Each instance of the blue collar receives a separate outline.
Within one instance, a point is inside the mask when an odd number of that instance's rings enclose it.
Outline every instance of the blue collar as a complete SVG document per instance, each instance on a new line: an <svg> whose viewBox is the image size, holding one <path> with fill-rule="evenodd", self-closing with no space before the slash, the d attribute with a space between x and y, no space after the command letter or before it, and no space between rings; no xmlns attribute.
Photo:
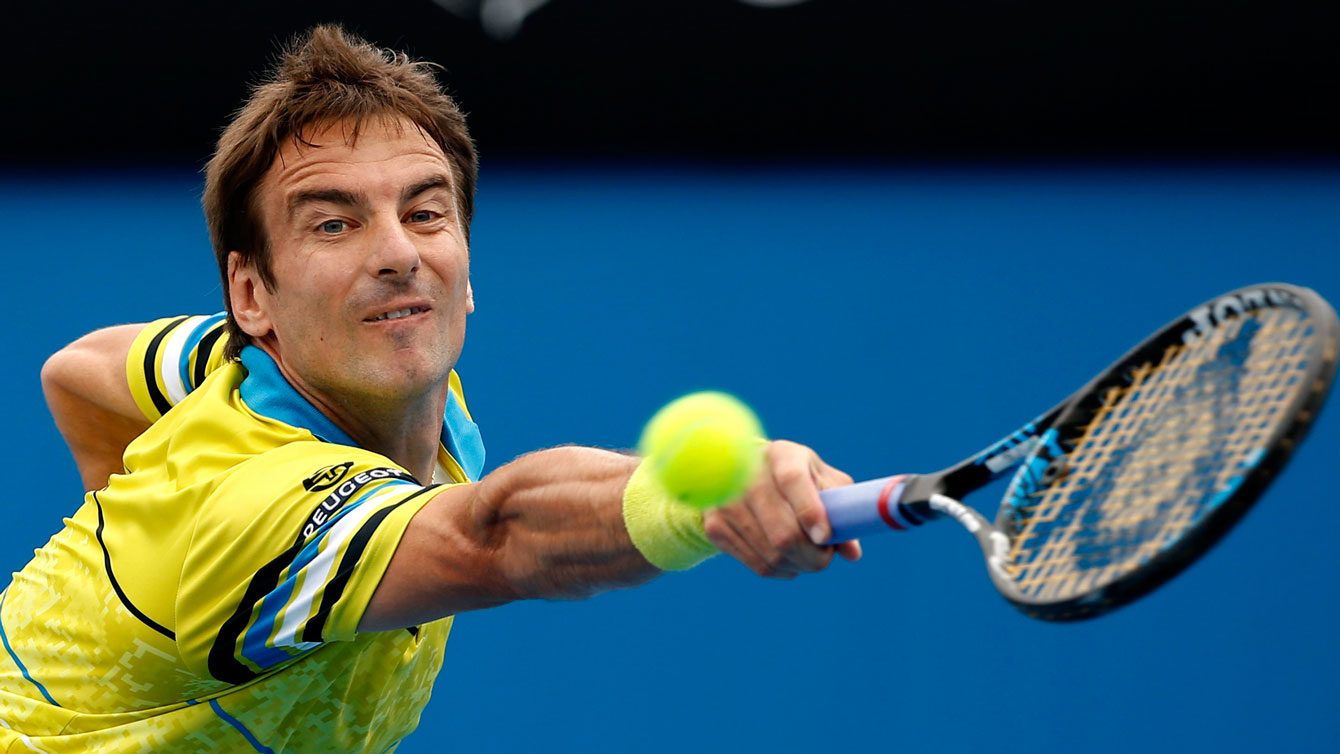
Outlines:
<svg viewBox="0 0 1340 754"><path fill-rule="evenodd" d="M288 425L308 430L320 440L334 444L360 447L353 439L294 389L283 376L274 360L264 351L254 346L245 346L241 353L241 362L247 373L239 388L242 400L255 412ZM444 448L455 458L471 481L477 481L482 473L485 456L484 448L478 426L466 416L454 393L449 393L445 409L441 440Z"/></svg>

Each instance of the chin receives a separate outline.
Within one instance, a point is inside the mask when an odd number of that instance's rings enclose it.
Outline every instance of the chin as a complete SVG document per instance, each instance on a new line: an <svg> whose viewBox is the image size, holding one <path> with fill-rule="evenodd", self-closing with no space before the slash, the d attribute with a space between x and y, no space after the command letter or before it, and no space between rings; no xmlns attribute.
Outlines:
<svg viewBox="0 0 1340 754"><path fill-rule="evenodd" d="M441 358L431 358L423 354L400 351L395 353L387 360L378 366L387 388L393 392L418 392L423 389L430 388L447 380L452 364Z"/></svg>

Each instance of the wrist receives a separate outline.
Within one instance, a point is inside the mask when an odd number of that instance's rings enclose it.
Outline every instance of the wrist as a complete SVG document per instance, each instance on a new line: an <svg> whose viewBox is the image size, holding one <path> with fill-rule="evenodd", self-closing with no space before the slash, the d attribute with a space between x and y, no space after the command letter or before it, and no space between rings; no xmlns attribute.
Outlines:
<svg viewBox="0 0 1340 754"><path fill-rule="evenodd" d="M623 516L625 525L634 546L649 563L665 571L686 570L717 553L717 549L704 534L702 512L675 500L659 485L644 461L636 468L625 489L623 497Z"/></svg>

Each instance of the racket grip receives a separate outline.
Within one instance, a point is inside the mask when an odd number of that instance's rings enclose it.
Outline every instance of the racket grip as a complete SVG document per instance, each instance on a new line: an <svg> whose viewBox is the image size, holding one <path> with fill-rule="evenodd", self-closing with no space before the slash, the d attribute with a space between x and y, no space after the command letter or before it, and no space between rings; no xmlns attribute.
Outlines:
<svg viewBox="0 0 1340 754"><path fill-rule="evenodd" d="M820 491L820 496L827 513L832 532L829 543L843 542L868 534L891 530L904 530L920 523L909 519L905 511L900 510L899 503L911 475L896 475Z"/></svg>

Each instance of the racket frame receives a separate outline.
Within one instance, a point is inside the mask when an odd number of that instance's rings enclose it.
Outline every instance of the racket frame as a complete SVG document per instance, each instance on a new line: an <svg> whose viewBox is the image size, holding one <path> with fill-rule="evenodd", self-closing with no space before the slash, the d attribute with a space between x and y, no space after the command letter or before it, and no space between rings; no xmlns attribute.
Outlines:
<svg viewBox="0 0 1340 754"><path fill-rule="evenodd" d="M1281 471L1316 419L1335 376L1340 329L1335 312L1325 300L1309 289L1281 283L1265 283L1232 290L1179 316L1126 353L1071 396L1002 439L953 466L935 473L898 475L821 493L834 525L833 542L883 528L858 511L869 508L873 491L878 490L879 519L890 528L903 529L940 517L951 517L974 535L982 551L992 583L1007 600L1026 615L1043 620L1072 621L1096 617L1135 600L1167 582L1214 545L1235 525ZM1067 452L1056 438L1093 414L1093 404L1110 388L1124 385L1131 368L1156 361L1169 346L1183 344L1216 326L1216 321L1266 306L1287 306L1305 311L1321 342L1320 359L1308 366L1309 387L1298 391L1285 411L1288 419L1275 428L1263 446L1266 450L1244 471L1237 486L1172 546L1165 547L1140 566L1097 589L1063 600L1033 598L1022 592L1005 566L1014 533L1011 519L1012 503L1046 486L1063 466ZM959 499L1012 471L1016 470L994 523Z"/></svg>

